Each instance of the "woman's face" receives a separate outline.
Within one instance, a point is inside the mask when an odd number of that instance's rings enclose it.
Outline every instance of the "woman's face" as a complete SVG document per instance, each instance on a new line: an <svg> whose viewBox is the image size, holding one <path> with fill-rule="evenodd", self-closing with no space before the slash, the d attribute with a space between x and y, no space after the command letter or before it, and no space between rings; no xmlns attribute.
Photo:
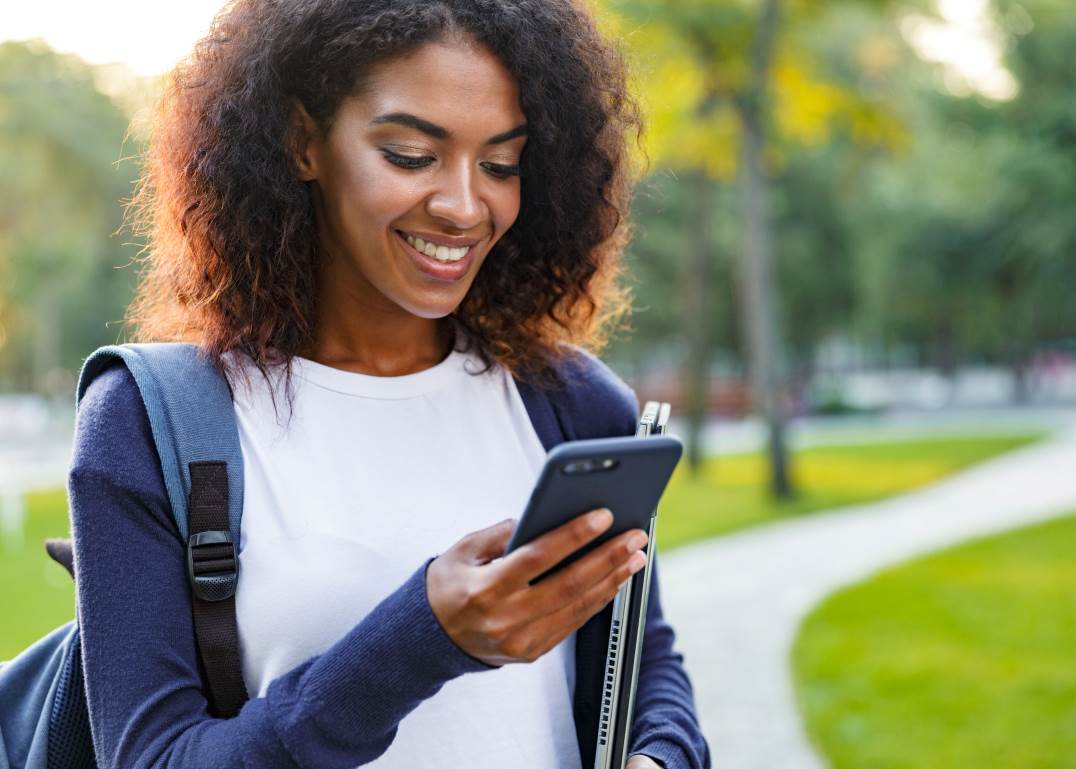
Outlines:
<svg viewBox="0 0 1076 769"><path fill-rule="evenodd" d="M343 101L326 136L312 137L298 160L302 178L315 182L319 235L328 258L323 279L330 282L329 293L346 296L368 309L403 310L415 316L432 319L447 316L461 303L491 248L516 220L520 205L519 159L527 138L515 80L496 57L483 47L448 42L427 44L407 55L382 62L374 67L359 93ZM313 123L302 113L308 133Z"/></svg>

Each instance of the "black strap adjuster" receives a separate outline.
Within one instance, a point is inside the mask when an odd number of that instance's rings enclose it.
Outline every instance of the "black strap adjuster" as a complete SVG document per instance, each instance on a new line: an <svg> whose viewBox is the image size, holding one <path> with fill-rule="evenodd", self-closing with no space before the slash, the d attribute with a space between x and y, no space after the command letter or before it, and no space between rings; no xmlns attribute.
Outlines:
<svg viewBox="0 0 1076 769"><path fill-rule="evenodd" d="M194 594L202 600L213 602L226 600L235 595L238 578L238 564L234 543L229 531L211 530L195 533L189 537L187 551L187 567L189 580Z"/></svg>

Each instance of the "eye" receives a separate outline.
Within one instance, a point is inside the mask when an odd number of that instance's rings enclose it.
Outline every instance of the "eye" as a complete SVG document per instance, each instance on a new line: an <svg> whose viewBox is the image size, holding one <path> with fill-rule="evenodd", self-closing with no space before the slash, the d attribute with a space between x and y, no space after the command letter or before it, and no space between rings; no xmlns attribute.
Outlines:
<svg viewBox="0 0 1076 769"><path fill-rule="evenodd" d="M384 157L391 163L399 167L407 169L416 169L424 167L433 162L435 158L428 156L424 156L416 157L407 155L403 155L384 149L381 151Z"/></svg>
<svg viewBox="0 0 1076 769"><path fill-rule="evenodd" d="M507 179L511 177L520 175L520 165L504 165L491 163L487 163L480 164L494 177L500 179Z"/></svg>

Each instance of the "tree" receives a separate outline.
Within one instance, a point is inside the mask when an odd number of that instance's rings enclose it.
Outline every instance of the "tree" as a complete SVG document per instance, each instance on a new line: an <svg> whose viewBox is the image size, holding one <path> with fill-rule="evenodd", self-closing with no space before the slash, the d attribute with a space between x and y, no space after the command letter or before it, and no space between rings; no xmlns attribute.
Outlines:
<svg viewBox="0 0 1076 769"><path fill-rule="evenodd" d="M115 341L117 333L106 324L120 319L130 295L132 275L114 269L131 262L136 249L114 236L122 223L122 198L129 194L137 170L132 162L120 163L128 122L127 116L96 88L92 69L74 57L56 54L39 43L7 43L0 46L0 177L0 270L5 278L0 286L0 384L19 389L68 389L70 375L56 379L57 372L76 370L82 358L96 346Z"/></svg>
<svg viewBox="0 0 1076 769"><path fill-rule="evenodd" d="M778 498L789 498L793 492L787 465L784 431L785 425L782 386L782 345L776 315L773 232L769 207L767 173L763 163L764 146L768 135L766 109L769 96L772 67L781 12L781 0L762 0L750 53L750 73L746 85L734 100L742 134L742 152L740 184L744 217L743 274L741 291L754 391L769 429L769 450L771 469L771 489Z"/></svg>
<svg viewBox="0 0 1076 769"><path fill-rule="evenodd" d="M608 0L612 29L624 38L643 74L636 85L648 107L651 124L647 152L657 167L704 174L715 184L737 184L742 209L740 306L756 401L769 426L773 492L779 496L791 495L783 433L784 419L780 329L774 273L774 233L769 207L769 184L775 143L786 136L824 142L830 121L857 113L872 114L872 105L815 78L810 52L785 33L781 24L783 0L761 0L753 4L718 0ZM690 345L686 375L693 398L690 407L689 458L697 464L697 436L703 412L701 400L709 355L708 340L699 330L708 326L698 315L706 305L706 262L692 249L684 326ZM802 19L819 13L820 3L787 1L787 11ZM702 212L695 221L696 243L708 242L705 231L712 216ZM694 197L697 204L711 198L697 189ZM800 131L800 118L809 130Z"/></svg>
<svg viewBox="0 0 1076 769"><path fill-rule="evenodd" d="M1016 398L1027 397L1026 367L1038 345L1072 338L1076 315L1066 287L1076 284L1076 164L1071 150L1076 136L1076 110L1070 98L1076 79L1069 61L1076 38L1076 26L1064 4L1039 0L1025 3L999 2L993 8L1003 34L1007 64L1020 85L1013 99L999 102L971 94L955 95L941 91L927 64L910 60L900 67L902 109L915 129L906 154L890 162L879 162L847 205L852 215L850 232L864 278L862 307L873 336L889 345L917 351L920 359L951 375L960 363L972 360L1006 364L1013 370Z"/></svg>

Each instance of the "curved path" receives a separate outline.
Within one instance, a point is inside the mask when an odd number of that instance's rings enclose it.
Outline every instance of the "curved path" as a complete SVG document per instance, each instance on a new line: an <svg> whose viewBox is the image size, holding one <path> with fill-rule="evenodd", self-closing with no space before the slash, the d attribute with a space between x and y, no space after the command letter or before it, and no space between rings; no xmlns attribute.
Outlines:
<svg viewBox="0 0 1076 769"><path fill-rule="evenodd" d="M663 601L667 615L677 630L686 665L695 685L700 717L718 769L819 769L827 764L814 752L804 733L794 698L789 662L790 650L802 618L828 594L890 565L968 539L1050 518L1076 509L1076 428L1071 425L1042 442L989 460L927 488L883 501L761 527L673 551L662 558Z"/></svg>

